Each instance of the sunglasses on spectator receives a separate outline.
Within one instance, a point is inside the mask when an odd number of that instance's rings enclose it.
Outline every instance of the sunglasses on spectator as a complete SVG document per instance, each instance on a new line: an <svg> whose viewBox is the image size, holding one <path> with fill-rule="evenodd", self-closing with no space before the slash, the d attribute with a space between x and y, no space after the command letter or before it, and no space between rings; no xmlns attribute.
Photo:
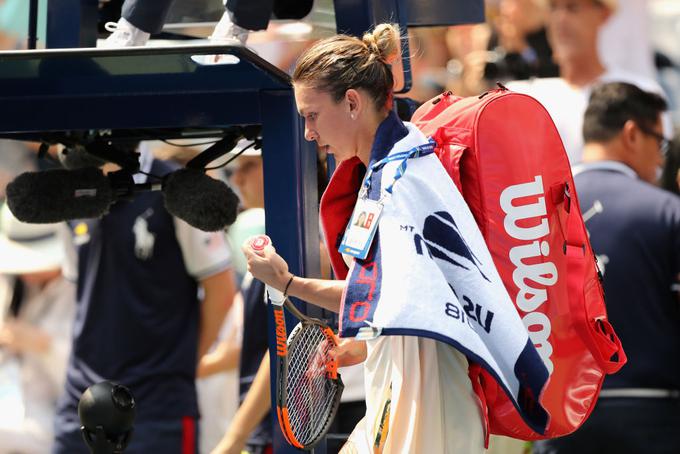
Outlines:
<svg viewBox="0 0 680 454"><path fill-rule="evenodd" d="M663 156L666 156L671 146L672 142L671 140L666 138L661 134L646 127L638 125L639 129L645 134L649 136L653 137L658 141L659 145L659 150Z"/></svg>

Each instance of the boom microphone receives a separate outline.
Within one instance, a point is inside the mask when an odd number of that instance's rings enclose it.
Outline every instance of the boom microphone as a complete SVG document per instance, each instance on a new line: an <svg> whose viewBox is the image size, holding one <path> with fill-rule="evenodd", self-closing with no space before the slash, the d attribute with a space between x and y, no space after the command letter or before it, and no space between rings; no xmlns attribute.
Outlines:
<svg viewBox="0 0 680 454"><path fill-rule="evenodd" d="M18 220L29 223L54 223L72 219L100 217L107 213L110 206L115 200L114 193L109 180L99 168L83 168L76 170L56 169L38 172L27 172L20 175L6 187L7 202L10 209Z"/></svg>
<svg viewBox="0 0 680 454"><path fill-rule="evenodd" d="M165 206L169 213L183 220L189 224L203 231L218 231L233 223L236 218L239 201L238 196L223 182L207 175L200 169L183 168L171 173L163 181L163 192L165 199Z"/></svg>
<svg viewBox="0 0 680 454"><path fill-rule="evenodd" d="M90 167L72 170L56 169L38 172L27 172L20 175L6 187L7 204L18 220L29 223L52 223L75 219L97 218L107 214L111 205L120 200L130 200L136 192L159 189L160 185L150 183L135 184L130 172L123 170L104 175L100 169ZM233 223L236 218L239 200L235 193L223 182L210 177L199 169L181 169L166 175L162 187L165 205L169 213L183 220L193 227L206 231L218 231Z"/></svg>

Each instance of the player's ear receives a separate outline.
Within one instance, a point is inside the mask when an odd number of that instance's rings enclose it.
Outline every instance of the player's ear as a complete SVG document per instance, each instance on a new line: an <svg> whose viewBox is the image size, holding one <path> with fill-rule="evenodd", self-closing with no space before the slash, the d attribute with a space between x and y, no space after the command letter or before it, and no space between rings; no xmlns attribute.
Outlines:
<svg viewBox="0 0 680 454"><path fill-rule="evenodd" d="M345 94L345 99L347 111L351 119L357 119L359 116L364 106L364 102L362 97L360 93L355 89L348 89Z"/></svg>

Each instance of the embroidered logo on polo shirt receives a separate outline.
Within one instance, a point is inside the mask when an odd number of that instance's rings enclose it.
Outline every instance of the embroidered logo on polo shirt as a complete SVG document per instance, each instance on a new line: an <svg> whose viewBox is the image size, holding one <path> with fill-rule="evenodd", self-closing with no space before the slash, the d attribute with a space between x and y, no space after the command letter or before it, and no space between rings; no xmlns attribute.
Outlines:
<svg viewBox="0 0 680 454"><path fill-rule="evenodd" d="M89 229L87 223L83 222L79 222L73 229L74 237L74 242L75 246L82 246L90 241Z"/></svg>
<svg viewBox="0 0 680 454"><path fill-rule="evenodd" d="M152 258L155 241L155 234L149 231L147 219L153 214L153 209L149 209L136 218L132 230L135 237L135 246L134 250L135 256L141 260L147 260Z"/></svg>

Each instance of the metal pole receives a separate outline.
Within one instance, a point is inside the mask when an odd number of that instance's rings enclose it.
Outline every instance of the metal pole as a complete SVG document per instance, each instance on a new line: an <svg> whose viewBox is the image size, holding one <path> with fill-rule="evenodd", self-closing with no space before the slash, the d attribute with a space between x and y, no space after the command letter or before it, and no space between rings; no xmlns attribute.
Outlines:
<svg viewBox="0 0 680 454"><path fill-rule="evenodd" d="M29 7L28 34L28 49L36 49L37 39L38 15L38 6L39 0L30 0Z"/></svg>

